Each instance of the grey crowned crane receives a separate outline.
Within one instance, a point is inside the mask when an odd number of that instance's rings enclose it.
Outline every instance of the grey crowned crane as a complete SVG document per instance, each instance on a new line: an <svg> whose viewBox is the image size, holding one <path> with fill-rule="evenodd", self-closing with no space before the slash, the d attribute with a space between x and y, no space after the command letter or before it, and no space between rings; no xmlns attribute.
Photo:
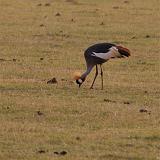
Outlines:
<svg viewBox="0 0 160 160"><path fill-rule="evenodd" d="M76 73L74 79L75 77L76 82L79 86L80 87L85 80L88 74L90 73L94 66L96 67L96 71L95 76L91 85L90 89L92 89L95 81L98 74L98 64L100 67L101 80L102 90L103 88L103 75L102 64L109 60L109 59L114 58L121 58L128 57L130 56L130 52L129 49L126 48L121 46L109 43L99 43L91 46L84 52L84 56L86 61L86 64L87 68L85 72L81 75L78 73Z"/></svg>

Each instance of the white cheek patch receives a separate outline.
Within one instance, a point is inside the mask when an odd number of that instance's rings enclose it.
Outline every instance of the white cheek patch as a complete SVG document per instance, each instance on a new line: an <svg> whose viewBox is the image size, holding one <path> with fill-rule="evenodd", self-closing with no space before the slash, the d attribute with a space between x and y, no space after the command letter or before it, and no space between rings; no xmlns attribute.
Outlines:
<svg viewBox="0 0 160 160"><path fill-rule="evenodd" d="M83 83L82 79L78 79L78 81L80 84Z"/></svg>

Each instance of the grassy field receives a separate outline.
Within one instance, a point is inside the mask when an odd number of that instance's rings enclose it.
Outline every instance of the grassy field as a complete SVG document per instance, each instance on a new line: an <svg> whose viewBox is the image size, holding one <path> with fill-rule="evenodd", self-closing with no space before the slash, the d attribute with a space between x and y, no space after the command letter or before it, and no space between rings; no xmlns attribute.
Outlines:
<svg viewBox="0 0 160 160"><path fill-rule="evenodd" d="M160 60L160 6L160 0L154 0L58 0L0 0L0 160L60 160L160 160ZM99 76L93 90L89 90L94 74L93 70L80 90L72 78L72 73L77 70L83 72L86 68L83 53L86 48L91 45L99 42L110 42L123 45L131 50L132 57L125 59L111 60L103 65L104 71L104 90L101 90L101 82ZM58 84L47 84L47 81L54 77L58 80Z"/></svg>

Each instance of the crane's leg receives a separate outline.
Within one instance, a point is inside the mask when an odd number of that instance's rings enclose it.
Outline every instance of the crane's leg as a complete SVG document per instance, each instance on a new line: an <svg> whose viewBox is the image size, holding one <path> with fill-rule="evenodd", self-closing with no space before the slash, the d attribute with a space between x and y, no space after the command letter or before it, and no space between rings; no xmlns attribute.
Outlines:
<svg viewBox="0 0 160 160"><path fill-rule="evenodd" d="M95 81L98 74L98 66L96 64L96 71L94 79L90 88L91 89L93 89L93 86Z"/></svg>
<svg viewBox="0 0 160 160"><path fill-rule="evenodd" d="M101 84L102 88L101 88L103 91L103 72L102 65L100 63L101 73Z"/></svg>

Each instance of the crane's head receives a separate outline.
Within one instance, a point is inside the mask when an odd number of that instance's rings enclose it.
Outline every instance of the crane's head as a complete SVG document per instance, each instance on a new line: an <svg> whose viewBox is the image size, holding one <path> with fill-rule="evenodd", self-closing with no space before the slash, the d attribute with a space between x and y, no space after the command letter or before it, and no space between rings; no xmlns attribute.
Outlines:
<svg viewBox="0 0 160 160"><path fill-rule="evenodd" d="M118 51L122 56L123 57L128 57L132 54L130 54L130 50L121 46L117 46L115 47L119 50Z"/></svg>
<svg viewBox="0 0 160 160"><path fill-rule="evenodd" d="M76 80L76 82L79 86L80 87L85 80L85 78L81 78L81 73L79 72L75 72L74 74L74 78L73 76L74 80Z"/></svg>
<svg viewBox="0 0 160 160"><path fill-rule="evenodd" d="M79 89L80 87L85 80L86 79L82 79L80 78L76 80L76 82L79 86Z"/></svg>

